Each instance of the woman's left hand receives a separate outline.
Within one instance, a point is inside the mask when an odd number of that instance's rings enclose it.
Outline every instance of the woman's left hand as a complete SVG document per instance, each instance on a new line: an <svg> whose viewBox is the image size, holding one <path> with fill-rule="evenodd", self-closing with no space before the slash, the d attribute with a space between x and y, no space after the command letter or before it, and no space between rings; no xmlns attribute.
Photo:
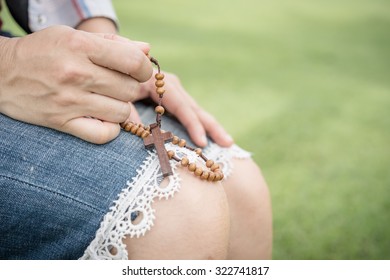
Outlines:
<svg viewBox="0 0 390 280"><path fill-rule="evenodd" d="M216 143L223 147L229 147L234 143L232 138L212 115L202 109L183 87L178 77L170 73L164 72L165 89L166 91L163 102L165 109L177 118L187 130L191 138L196 145L203 147L207 145L207 135ZM111 20L103 18L92 18L81 23L77 28L89 32L97 32L116 33L116 28ZM154 75L146 82L139 85L139 94L132 102L150 97L158 104L158 96L155 92L155 82ZM133 104L129 102L130 106L132 107L131 114L128 120L140 123L141 121L137 112Z"/></svg>
<svg viewBox="0 0 390 280"><path fill-rule="evenodd" d="M165 92L163 102L165 109L176 117L187 130L191 138L196 145L203 147L207 145L207 135L217 144L223 147L230 147L233 143L233 139L224 129L214 117L200 107L184 88L176 75L167 72L163 72L165 76L165 86L164 84ZM155 91L155 79L153 74L151 79L144 83L140 83L140 90L139 99L152 98L157 103L159 98ZM135 110L132 110L132 116L129 118L134 121L139 122L139 118Z"/></svg>

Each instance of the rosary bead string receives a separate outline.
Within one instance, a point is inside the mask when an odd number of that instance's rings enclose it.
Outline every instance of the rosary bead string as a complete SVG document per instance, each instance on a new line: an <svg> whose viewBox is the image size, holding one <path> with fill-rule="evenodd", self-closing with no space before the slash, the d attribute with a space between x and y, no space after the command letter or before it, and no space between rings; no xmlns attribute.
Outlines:
<svg viewBox="0 0 390 280"><path fill-rule="evenodd" d="M182 157L181 159L171 150L167 151L167 155L169 159L180 163L182 167L185 167L196 176L203 180L212 181L221 181L224 177L219 165L205 156L200 148L194 148L188 145L185 139L181 139L177 136L173 135L171 143L195 153L204 161L205 165L209 170L205 170L194 163L191 163L187 157ZM161 127L161 116L165 113L165 109L162 105L162 99L165 93L165 89L162 87L165 85L164 78L164 74L160 72L160 65L156 59L147 55L151 62L157 66L158 70L155 76L156 93L159 97L158 104L155 108L156 116L156 122L159 127ZM142 124L138 124L131 122L125 122L120 124L122 129L144 139L151 135L150 126L146 126Z"/></svg>

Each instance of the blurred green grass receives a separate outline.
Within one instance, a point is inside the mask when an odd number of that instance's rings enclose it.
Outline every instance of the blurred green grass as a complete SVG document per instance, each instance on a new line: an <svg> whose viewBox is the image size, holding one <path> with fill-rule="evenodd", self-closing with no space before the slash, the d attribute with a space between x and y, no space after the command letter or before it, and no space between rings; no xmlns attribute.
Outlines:
<svg viewBox="0 0 390 280"><path fill-rule="evenodd" d="M253 152L253 157L261 167L271 190L274 216L274 259L390 259L390 203L389 199L390 175L390 111L390 2L382 0L327 0L268 1L262 0L200 1L157 0L130 2L114 0L120 22L120 33L130 38L149 42L152 46L152 55L158 58L163 68L178 75L189 92L207 109L212 112L235 138L239 145Z"/></svg>

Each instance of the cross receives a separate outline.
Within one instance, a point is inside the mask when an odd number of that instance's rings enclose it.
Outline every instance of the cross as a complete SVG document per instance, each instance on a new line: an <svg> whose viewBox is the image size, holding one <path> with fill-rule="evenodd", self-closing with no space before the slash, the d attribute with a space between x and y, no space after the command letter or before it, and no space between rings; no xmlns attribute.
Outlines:
<svg viewBox="0 0 390 280"><path fill-rule="evenodd" d="M165 148L164 143L172 140L173 136L174 135L170 132L166 132L162 133L158 124L154 123L150 125L151 130L151 134L145 138L144 139L144 144L146 148L151 148L154 146L156 150L159 160L162 172L164 177L166 177L173 174L169 161L169 160L166 149Z"/></svg>

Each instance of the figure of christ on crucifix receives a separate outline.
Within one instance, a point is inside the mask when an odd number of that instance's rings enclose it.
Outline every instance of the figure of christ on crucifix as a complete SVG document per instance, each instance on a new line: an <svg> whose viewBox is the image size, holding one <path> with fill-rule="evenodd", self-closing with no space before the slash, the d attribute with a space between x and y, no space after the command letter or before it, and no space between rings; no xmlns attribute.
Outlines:
<svg viewBox="0 0 390 280"><path fill-rule="evenodd" d="M164 143L172 141L173 135L171 132L162 132L158 124L154 123L150 125L151 134L144 139L144 143L145 147L149 149L154 147L157 153L159 160L163 176L165 177L173 175L166 149Z"/></svg>

